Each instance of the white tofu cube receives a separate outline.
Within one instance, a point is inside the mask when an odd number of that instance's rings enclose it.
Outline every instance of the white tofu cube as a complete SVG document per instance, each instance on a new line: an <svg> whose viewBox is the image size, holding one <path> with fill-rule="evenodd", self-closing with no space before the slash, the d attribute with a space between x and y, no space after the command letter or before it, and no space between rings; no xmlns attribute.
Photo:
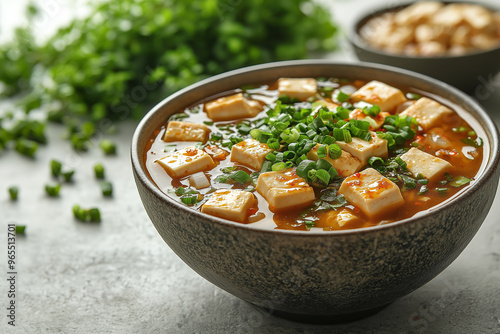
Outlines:
<svg viewBox="0 0 500 334"><path fill-rule="evenodd" d="M315 79L309 78L282 78L278 80L278 88L279 96L285 95L292 98L296 98L300 100L305 100L310 97L315 95L317 92L317 83Z"/></svg>
<svg viewBox="0 0 500 334"><path fill-rule="evenodd" d="M427 130L438 125L445 115L449 115L453 113L453 111L447 107L437 102L426 97L423 97L418 100L412 105L399 114L401 115L415 117L419 125L425 130Z"/></svg>
<svg viewBox="0 0 500 334"><path fill-rule="evenodd" d="M445 172L452 168L452 165L447 161L424 152L416 148L411 148L409 151L401 155L401 159L406 162L408 170L415 176L419 174L430 180L436 177L443 176Z"/></svg>
<svg viewBox="0 0 500 334"><path fill-rule="evenodd" d="M232 146L231 153L231 161L236 162L251 168L257 171L260 171L265 160L265 156L269 153L275 151L272 149L270 149L268 145L264 143L260 143L258 140L252 139L247 139L237 144Z"/></svg>
<svg viewBox="0 0 500 334"><path fill-rule="evenodd" d="M375 132L370 132L372 139L369 141L365 141L357 137L353 137L351 142L347 143L343 141L337 141L336 143L344 150L348 152L359 160L361 161L362 165L366 165L367 162L370 157L375 156L384 158L388 156L387 140L378 137Z"/></svg>
<svg viewBox="0 0 500 334"><path fill-rule="evenodd" d="M198 172L189 176L189 185L199 190L200 189L206 188L210 186L210 181L206 175L202 172Z"/></svg>
<svg viewBox="0 0 500 334"><path fill-rule="evenodd" d="M269 209L273 212L281 211L290 208L296 208L308 206L315 200L315 196L313 188L309 186L305 180L297 175L293 169L282 171L261 173L258 179L256 188L259 193L266 199L269 204Z"/></svg>
<svg viewBox="0 0 500 334"><path fill-rule="evenodd" d="M344 195L349 203L357 207L369 217L379 216L402 205L404 201L398 186L371 167L361 172L351 175L344 180L339 190L340 194Z"/></svg>
<svg viewBox="0 0 500 334"><path fill-rule="evenodd" d="M363 101L374 105L378 105L381 111L390 113L394 111L397 106L406 101L404 94L398 89L381 82L377 81L371 81L363 86L351 95L351 101L356 102Z"/></svg>
<svg viewBox="0 0 500 334"><path fill-rule="evenodd" d="M163 137L163 141L169 142L176 141L191 141L204 142L208 139L208 135L210 131L206 125L187 122L177 121L170 121Z"/></svg>
<svg viewBox="0 0 500 334"><path fill-rule="evenodd" d="M241 92L233 95L219 98L214 101L209 102L205 104L205 110L208 117L214 121L226 121L244 118L251 118L256 116L263 109L259 102L246 99Z"/></svg>
<svg viewBox="0 0 500 334"><path fill-rule="evenodd" d="M368 116L360 109L355 109L350 113L349 117L352 119L363 120L367 120L367 116L369 118L370 126L370 130L376 130L380 128L384 123L385 119L385 117L390 116L390 113L386 112L381 112L376 116Z"/></svg>
<svg viewBox="0 0 500 334"><path fill-rule="evenodd" d="M335 229L344 227L346 225L358 225L362 223L363 219L358 216L354 215L351 211L346 209L342 209L341 211L332 210L327 212L323 218L322 216L323 221L321 225L326 225Z"/></svg>
<svg viewBox="0 0 500 334"><path fill-rule="evenodd" d="M362 166L361 161L354 157L349 153L343 150L342 151L342 155L337 159L332 159L327 155L324 159L330 163L337 170L338 174L342 177L346 177L360 170ZM317 154L317 150L320 145L318 143L315 147L310 150L307 154L307 158L311 160L316 161L320 159Z"/></svg>
<svg viewBox="0 0 500 334"><path fill-rule="evenodd" d="M163 158L156 160L167 172L172 177L177 178L190 175L197 172L209 170L215 167L215 164L211 157L205 152L193 146L190 146L169 155Z"/></svg>
<svg viewBox="0 0 500 334"><path fill-rule="evenodd" d="M244 223L249 215L249 211L254 205L255 200L253 194L249 192L241 190L234 190L225 189L221 190L218 190L214 192L206 203L201 207L201 212L225 219Z"/></svg>

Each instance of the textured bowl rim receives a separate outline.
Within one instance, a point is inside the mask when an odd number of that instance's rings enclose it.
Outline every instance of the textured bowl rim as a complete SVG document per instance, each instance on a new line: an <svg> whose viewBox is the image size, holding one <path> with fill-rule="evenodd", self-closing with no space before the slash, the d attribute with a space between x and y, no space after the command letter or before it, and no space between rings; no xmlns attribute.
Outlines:
<svg viewBox="0 0 500 334"><path fill-rule="evenodd" d="M486 112L482 106L469 96L456 88L431 77L407 70L381 64L358 62L342 62L323 59L312 59L308 60L296 60L276 62L255 65L227 72L202 80L183 89L167 97L151 109L143 118L135 129L132 139L130 155L131 153L132 168L138 180L155 196L163 200L169 205L215 224L223 225L229 228L237 228L255 232L316 237L323 237L329 235L354 235L362 233L370 233L384 229L392 229L404 224L416 223L426 217L447 209L451 206L457 205L466 197L478 191L482 186L495 172L500 162L499 139L499 133L496 125ZM164 105L194 90L199 89L206 85L250 72L290 67L316 66L317 65L344 66L354 68L363 68L373 70L380 70L398 75L408 76L448 91L459 99L470 105L484 123L480 125L487 134L491 135L489 158L481 174L475 178L475 182L454 198L415 216L405 219L381 225L347 230L324 231L308 230L310 231L277 229L267 229L246 224L239 223L209 215L189 208L174 200L160 190L148 175L145 165L141 163L140 153L145 153L138 145L142 131L162 109Z"/></svg>
<svg viewBox="0 0 500 334"><path fill-rule="evenodd" d="M348 29L347 36L351 43L361 49L364 49L370 52L378 55L400 59L419 60L439 61L455 59L466 59L472 57L498 52L500 49L500 42L496 47L486 50L478 50L460 55L421 56L415 56L403 54L398 54L389 52L373 47L362 38L359 33L359 28L372 18L388 12L392 12L409 6L415 3L415 1L405 1L393 6L382 5L374 6L358 15ZM500 11L500 8L495 7L491 4L477 3L470 1L460 1L458 3L478 5L493 11ZM444 4L457 3L457 1L443 1Z"/></svg>

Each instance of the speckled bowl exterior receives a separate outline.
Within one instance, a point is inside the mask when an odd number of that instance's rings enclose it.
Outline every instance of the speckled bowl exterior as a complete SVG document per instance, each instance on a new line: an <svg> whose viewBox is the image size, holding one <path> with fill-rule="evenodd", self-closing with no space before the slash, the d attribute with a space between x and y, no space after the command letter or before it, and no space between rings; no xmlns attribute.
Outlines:
<svg viewBox="0 0 500 334"><path fill-rule="evenodd" d="M456 56L419 57L390 53L383 50L372 47L359 35L360 28L370 19L384 13L396 11L408 6L413 2L403 4L399 4L395 6L373 9L359 17L352 26L348 34L349 41L358 59L362 61L384 64L399 67L427 75L445 82L471 94L476 94L480 96L488 93L491 88L495 76L500 70L500 45L490 50L475 52L468 54ZM500 8L492 8L482 4L484 6L494 11Z"/></svg>
<svg viewBox="0 0 500 334"><path fill-rule="evenodd" d="M303 321L343 321L367 314L417 289L444 270L464 249L481 225L491 206L496 192L499 176L498 130L481 107L468 96L453 88L430 78L406 71L380 65L336 63L324 60L283 62L260 65L222 74L195 84L165 99L146 115L136 130L131 151L134 175L143 204L152 222L163 239L182 260L203 277L228 292L275 314ZM192 210L172 200L155 186L145 169L145 152L150 135L173 114L204 98L244 85L271 82L281 77L330 77L335 77L384 81L389 84L410 86L442 96L459 105L475 118L486 134L485 156L486 162L476 180L461 196L417 217L377 227L345 231L318 232L308 231L264 230L214 217Z"/></svg>

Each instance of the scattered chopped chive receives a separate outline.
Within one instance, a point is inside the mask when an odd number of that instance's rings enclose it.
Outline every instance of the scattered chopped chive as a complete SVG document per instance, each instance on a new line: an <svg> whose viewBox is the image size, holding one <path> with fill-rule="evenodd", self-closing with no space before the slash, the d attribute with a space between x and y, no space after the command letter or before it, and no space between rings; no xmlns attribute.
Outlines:
<svg viewBox="0 0 500 334"><path fill-rule="evenodd" d="M429 189L428 189L427 185L422 185L419 190L418 195L422 195L426 193Z"/></svg>
<svg viewBox="0 0 500 334"><path fill-rule="evenodd" d="M190 194L192 195L188 195L181 197L181 202L187 205L192 205L196 204L198 195L194 194Z"/></svg>
<svg viewBox="0 0 500 334"><path fill-rule="evenodd" d="M74 174L76 172L73 170L63 170L61 173L65 182L71 182Z"/></svg>
<svg viewBox="0 0 500 334"><path fill-rule="evenodd" d="M90 208L89 210L88 208L86 215L88 215L88 221L93 222L99 222L101 221L101 217L99 209L95 208Z"/></svg>
<svg viewBox="0 0 500 334"><path fill-rule="evenodd" d="M105 174L105 170L103 165L100 163L98 163L94 165L95 178L96 177L98 179L104 179Z"/></svg>
<svg viewBox="0 0 500 334"><path fill-rule="evenodd" d="M468 128L464 126L461 126L457 128L453 128L452 131L455 132L459 132L459 133L468 131Z"/></svg>
<svg viewBox="0 0 500 334"><path fill-rule="evenodd" d="M210 138L211 141L219 141L223 139L223 135L219 133L213 133Z"/></svg>
<svg viewBox="0 0 500 334"><path fill-rule="evenodd" d="M328 171L332 166L332 164L326 160L324 159L318 159L320 160L316 161L316 169L320 170L320 169Z"/></svg>
<svg viewBox="0 0 500 334"><path fill-rule="evenodd" d="M476 136L476 132L474 131L469 131L468 134L468 136L472 137Z"/></svg>
<svg viewBox="0 0 500 334"><path fill-rule="evenodd" d="M102 181L101 183L100 181L101 192L102 190L102 195L106 197L111 197L113 193L113 187L111 182L107 181Z"/></svg>
<svg viewBox="0 0 500 334"><path fill-rule="evenodd" d="M436 191L440 193L443 193L448 191L450 189L446 188L435 188Z"/></svg>
<svg viewBox="0 0 500 334"><path fill-rule="evenodd" d="M329 172L323 169L317 169L315 174L316 178L326 185L328 185L330 180L330 176Z"/></svg>
<svg viewBox="0 0 500 334"><path fill-rule="evenodd" d="M401 174L401 179L403 180L404 186L404 187L408 189L412 189L416 187L416 183L415 179L412 178L408 176Z"/></svg>
<svg viewBox="0 0 500 334"><path fill-rule="evenodd" d="M416 100L420 99L421 96L419 94L413 93L407 93L406 96L407 99L412 100Z"/></svg>
<svg viewBox="0 0 500 334"><path fill-rule="evenodd" d="M272 171L280 171L286 169L286 165L285 163L281 161L282 162L278 162L272 165Z"/></svg>
<svg viewBox="0 0 500 334"><path fill-rule="evenodd" d="M426 185L428 184L429 180L425 178L419 178L421 179L417 179L417 181L419 184Z"/></svg>
<svg viewBox="0 0 500 334"><path fill-rule="evenodd" d="M384 165L384 160L382 158L374 156L373 156L368 159L368 164L372 167L376 167Z"/></svg>
<svg viewBox="0 0 500 334"><path fill-rule="evenodd" d="M31 158L33 158L38 148L38 144L35 141L27 139L22 138L17 140L15 146L15 150L21 154L27 156Z"/></svg>
<svg viewBox="0 0 500 334"><path fill-rule="evenodd" d="M112 141L108 139L103 139L100 143L99 145L105 155L115 155L117 150L116 148L116 144Z"/></svg>
<svg viewBox="0 0 500 334"><path fill-rule="evenodd" d="M204 121L203 123L208 126L211 126L215 123L212 121Z"/></svg>
<svg viewBox="0 0 500 334"><path fill-rule="evenodd" d="M176 145L172 144L167 144L169 145L165 145L164 150L165 153L174 152L176 149Z"/></svg>
<svg viewBox="0 0 500 334"><path fill-rule="evenodd" d="M48 196L52 197L56 197L59 196L60 189L62 184L56 183L52 184L46 184L45 186L45 190Z"/></svg>
<svg viewBox="0 0 500 334"><path fill-rule="evenodd" d="M11 200L14 201L16 201L18 199L19 189L17 186L12 186L8 188L9 195Z"/></svg>
<svg viewBox="0 0 500 334"><path fill-rule="evenodd" d="M349 95L345 93L340 90L339 89L338 93L335 98L336 98L336 100L342 103L348 101L350 97Z"/></svg>
<svg viewBox="0 0 500 334"><path fill-rule="evenodd" d="M459 187L467 184L472 180L468 178L463 176L457 176L453 178L453 179L450 183L450 185L454 187Z"/></svg>
<svg viewBox="0 0 500 334"><path fill-rule="evenodd" d="M270 138L267 142L267 146L268 144L269 148L274 149L278 149L280 148L280 144L278 139L274 138Z"/></svg>
<svg viewBox="0 0 500 334"><path fill-rule="evenodd" d="M51 174L56 177L58 177L61 173L62 167L62 163L56 160L51 160L50 162Z"/></svg>
<svg viewBox="0 0 500 334"><path fill-rule="evenodd" d="M396 157L395 160L397 163L401 168L401 169L406 170L407 166L407 164L404 160L399 157Z"/></svg>
<svg viewBox="0 0 500 334"><path fill-rule="evenodd" d="M468 137L470 138L461 139L462 142L468 145L472 146L476 148L482 147L483 145L483 140L480 138L475 139Z"/></svg>
<svg viewBox="0 0 500 334"><path fill-rule="evenodd" d="M272 152L271 152L267 154L266 153L265 159L272 162L276 161L276 154Z"/></svg>
<svg viewBox="0 0 500 334"><path fill-rule="evenodd" d="M186 188L182 186L179 187L175 189L175 194L178 196L180 196L184 194L185 192L185 190Z"/></svg>
<svg viewBox="0 0 500 334"><path fill-rule="evenodd" d="M329 157L333 160L340 158L342 154L342 150L341 147L337 144L332 144L328 146L328 153Z"/></svg>
<svg viewBox="0 0 500 334"><path fill-rule="evenodd" d="M263 163L261 170L261 173L264 173L272 170L272 162L267 160Z"/></svg>
<svg viewBox="0 0 500 334"><path fill-rule="evenodd" d="M296 172L297 175L303 178L307 178L308 176L308 172L313 169L316 168L316 162L309 160L306 159L306 160L301 161L297 167Z"/></svg>
<svg viewBox="0 0 500 334"><path fill-rule="evenodd" d="M238 170L230 174L230 178L236 182L241 184L245 184L247 182L251 181L251 178L249 174L242 170Z"/></svg>
<svg viewBox="0 0 500 334"><path fill-rule="evenodd" d="M283 152L283 158L286 160L294 160L296 156L296 153L292 151L287 151Z"/></svg>
<svg viewBox="0 0 500 334"><path fill-rule="evenodd" d="M25 232L26 226L24 225L17 225L16 223L15 230L16 235L24 234Z"/></svg>
<svg viewBox="0 0 500 334"><path fill-rule="evenodd" d="M328 171L328 172L330 175L330 179L332 180L338 176L338 171L333 167L331 167Z"/></svg>
<svg viewBox="0 0 500 334"><path fill-rule="evenodd" d="M310 230L311 228L315 226L315 222L311 220L304 220L304 223L306 230Z"/></svg>
<svg viewBox="0 0 500 334"><path fill-rule="evenodd" d="M311 180L311 181L315 181L316 177L317 170L315 169L310 169L307 173L307 178Z"/></svg>
<svg viewBox="0 0 500 334"><path fill-rule="evenodd" d="M328 147L327 145L320 145L317 150L317 154L319 158L323 158L327 157L328 153L327 151Z"/></svg>

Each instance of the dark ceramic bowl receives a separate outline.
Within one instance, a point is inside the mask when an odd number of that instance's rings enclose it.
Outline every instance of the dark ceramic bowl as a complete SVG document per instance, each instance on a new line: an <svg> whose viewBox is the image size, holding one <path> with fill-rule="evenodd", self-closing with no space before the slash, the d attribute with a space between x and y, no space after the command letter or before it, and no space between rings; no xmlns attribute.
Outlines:
<svg viewBox="0 0 500 334"><path fill-rule="evenodd" d="M131 152L134 176L144 206L152 222L164 240L180 258L199 274L217 286L240 298L280 316L303 321L345 321L369 314L420 287L444 270L465 248L484 220L493 202L499 178L499 148L497 128L480 106L471 98L456 89L430 78L407 71L381 65L337 63L323 60L311 60L274 63L250 67L222 74L197 83L170 96L161 102L146 115L135 131ZM207 97L245 85L272 82L281 77L330 77L336 77L369 80L374 79L398 86L409 86L444 97L464 110L461 114L482 134L485 160L475 182L459 196L432 210L405 220L377 227L328 232L276 230L266 230L214 217L189 209L170 198L159 190L149 176L145 166L145 154L149 137L173 114Z"/></svg>
<svg viewBox="0 0 500 334"><path fill-rule="evenodd" d="M484 95L494 82L494 77L500 70L500 45L488 51L480 51L457 56L422 57L404 55L392 53L370 46L360 35L360 28L369 20L384 13L397 11L410 5L410 3L394 6L376 9L372 10L368 13L361 15L355 22L348 33L349 40L358 59L362 61L372 62L394 66L410 70L433 77L452 85L470 94ZM498 10L486 5L482 5L494 11Z"/></svg>

